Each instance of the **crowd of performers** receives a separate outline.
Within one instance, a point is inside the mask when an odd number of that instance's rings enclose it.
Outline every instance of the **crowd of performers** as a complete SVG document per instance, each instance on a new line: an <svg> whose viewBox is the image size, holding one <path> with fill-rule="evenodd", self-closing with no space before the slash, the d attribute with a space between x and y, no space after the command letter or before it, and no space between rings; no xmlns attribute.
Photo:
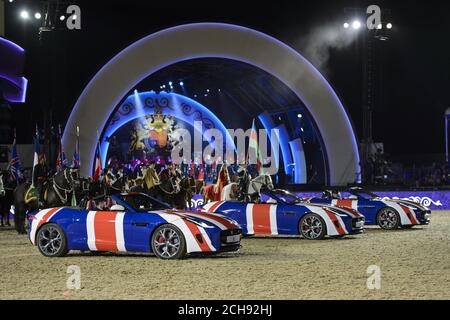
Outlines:
<svg viewBox="0 0 450 320"><path fill-rule="evenodd" d="M9 224L8 217L10 206L14 204L15 212L14 218L16 228L19 233L25 233L25 212L45 208L64 206L87 206L91 209L96 207L95 200L115 193L130 192L142 192L159 199L178 209L184 209L191 206L193 194L203 194L203 202L235 199L242 200L258 198L261 187L273 188L270 176L266 175L260 175L256 166L219 164L192 164L150 163L121 164L117 161L110 161L107 167L95 173L93 177L79 177L79 166L66 166L55 172L47 166L45 157L40 155L38 164L34 166L31 177L24 174L18 176L9 171L4 171L0 180L3 182L0 191L2 223ZM102 210L108 209L103 206Z"/></svg>

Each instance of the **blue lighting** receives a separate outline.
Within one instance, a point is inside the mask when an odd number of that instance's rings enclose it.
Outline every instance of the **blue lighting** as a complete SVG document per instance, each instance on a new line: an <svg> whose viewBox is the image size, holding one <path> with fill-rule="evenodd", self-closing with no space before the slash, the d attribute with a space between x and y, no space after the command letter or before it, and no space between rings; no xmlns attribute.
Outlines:
<svg viewBox="0 0 450 320"><path fill-rule="evenodd" d="M184 83L182 81L178 84L181 86L184 86Z"/></svg>
<svg viewBox="0 0 450 320"><path fill-rule="evenodd" d="M146 108L145 101L155 101L162 100L167 103L167 107L163 109L163 114L170 115L192 125L199 115L213 123L215 127L224 133L226 137L226 143L227 147L235 148L233 140L228 131L220 119L205 106L185 96L178 94L161 92L158 94L153 91L138 93L136 89L133 94L128 96L114 113L120 115L120 107L132 105L135 107L130 109L127 114L121 116L113 122L108 124L102 137L101 151L103 167L105 165L109 146L109 142L105 140L114 135L114 133L129 122L142 117L148 114L154 114L154 108ZM185 106L192 107L191 112L184 113L182 110Z"/></svg>

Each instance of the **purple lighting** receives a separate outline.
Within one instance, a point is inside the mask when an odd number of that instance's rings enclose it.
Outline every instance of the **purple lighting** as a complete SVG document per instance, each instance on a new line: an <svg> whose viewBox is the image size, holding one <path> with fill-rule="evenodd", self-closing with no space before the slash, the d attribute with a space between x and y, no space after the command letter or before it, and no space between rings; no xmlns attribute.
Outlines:
<svg viewBox="0 0 450 320"><path fill-rule="evenodd" d="M3 94L3 98L8 101L14 103L25 103L26 95L28 80L23 76L23 72L25 57L25 52L23 48L9 40L0 37L0 55L6 59L0 59L0 84Z"/></svg>

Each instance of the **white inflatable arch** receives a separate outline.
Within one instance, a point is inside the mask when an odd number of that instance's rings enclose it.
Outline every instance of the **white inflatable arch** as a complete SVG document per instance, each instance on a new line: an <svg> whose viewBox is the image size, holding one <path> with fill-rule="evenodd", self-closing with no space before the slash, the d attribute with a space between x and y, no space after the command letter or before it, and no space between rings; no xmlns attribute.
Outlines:
<svg viewBox="0 0 450 320"><path fill-rule="evenodd" d="M198 58L222 58L240 61L262 69L276 77L286 85L303 101L316 123L324 142L329 165L328 185L342 185L355 182L359 169L359 156L357 144L351 123L343 106L333 89L320 73L299 53L280 41L263 33L244 27L220 23L195 23L169 28L150 35L132 44L114 57L93 77L80 96L71 113L64 131L63 142L67 153L75 147L76 126L80 126L80 140L81 174L91 176L97 141L97 131L102 131L114 109L127 93L142 80L161 69L178 62Z"/></svg>

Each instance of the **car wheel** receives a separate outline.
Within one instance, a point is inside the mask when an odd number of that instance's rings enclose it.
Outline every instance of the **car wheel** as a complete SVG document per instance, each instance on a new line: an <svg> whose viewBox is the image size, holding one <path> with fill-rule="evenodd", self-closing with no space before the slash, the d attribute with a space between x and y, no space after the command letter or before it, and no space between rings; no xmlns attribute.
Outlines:
<svg viewBox="0 0 450 320"><path fill-rule="evenodd" d="M44 256L49 257L61 257L67 254L68 250L66 237L61 227L54 223L46 224L40 228L37 234L37 245L39 250Z"/></svg>
<svg viewBox="0 0 450 320"><path fill-rule="evenodd" d="M151 247L154 254L158 257L162 259L183 259L186 255L186 242L183 234L181 230L177 227L173 225L169 224L165 224L158 227L154 232L151 239Z"/></svg>
<svg viewBox="0 0 450 320"><path fill-rule="evenodd" d="M388 207L387 207L380 210L377 215L377 223L382 229L389 230L397 229L399 227L400 223L400 217L398 213L395 209Z"/></svg>
<svg viewBox="0 0 450 320"><path fill-rule="evenodd" d="M299 223L299 229L300 233L305 239L312 240L319 240L324 238L326 234L326 226L324 221L318 214L311 213L302 217Z"/></svg>

